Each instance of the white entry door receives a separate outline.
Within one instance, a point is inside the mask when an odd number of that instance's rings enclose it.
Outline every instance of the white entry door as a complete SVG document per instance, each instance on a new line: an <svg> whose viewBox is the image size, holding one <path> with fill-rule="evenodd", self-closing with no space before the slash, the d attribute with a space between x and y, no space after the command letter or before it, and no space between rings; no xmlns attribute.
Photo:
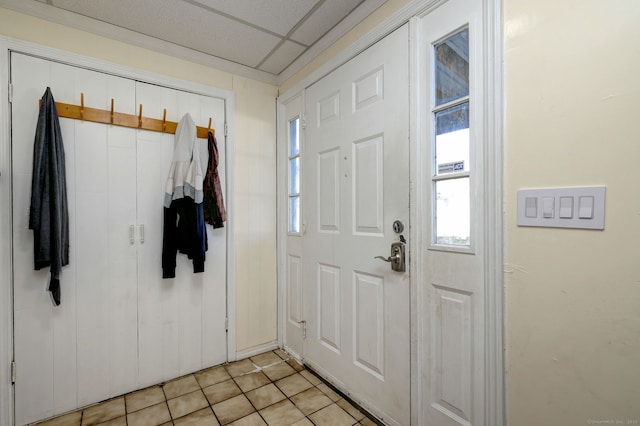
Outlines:
<svg viewBox="0 0 640 426"><path fill-rule="evenodd" d="M418 56L421 60L417 80L423 89L419 93L419 122L426 123L418 142L423 153L417 161L420 166L418 215L421 219L417 259L420 281L419 287L420 347L419 359L421 412L420 424L444 426L485 425L485 387L487 370L485 366L485 283L484 172L482 45L482 0L450 0L418 20Z"/></svg>
<svg viewBox="0 0 640 426"><path fill-rule="evenodd" d="M302 167L304 204L302 229L304 234L302 246L304 315L307 336L304 342L304 360L350 396L377 415L387 424L410 424L410 283L408 272L392 271L391 264L375 257L390 257L391 245L409 235L409 140L408 31L405 25L310 87L305 93L306 125ZM394 232L394 221L404 224L404 231Z"/></svg>

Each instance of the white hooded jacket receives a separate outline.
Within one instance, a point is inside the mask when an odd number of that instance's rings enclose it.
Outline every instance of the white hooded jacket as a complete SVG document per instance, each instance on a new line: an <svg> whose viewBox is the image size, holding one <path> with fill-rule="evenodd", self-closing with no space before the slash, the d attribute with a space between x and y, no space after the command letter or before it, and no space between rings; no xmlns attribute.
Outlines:
<svg viewBox="0 0 640 426"><path fill-rule="evenodd" d="M180 199L186 197L192 198L196 204L203 203L203 193L204 169L203 164L207 165L208 157L207 151L201 154L197 140L197 128L191 116L187 113L183 117L178 124L176 129L174 153L165 188L165 193L164 206L169 208L173 200Z"/></svg>

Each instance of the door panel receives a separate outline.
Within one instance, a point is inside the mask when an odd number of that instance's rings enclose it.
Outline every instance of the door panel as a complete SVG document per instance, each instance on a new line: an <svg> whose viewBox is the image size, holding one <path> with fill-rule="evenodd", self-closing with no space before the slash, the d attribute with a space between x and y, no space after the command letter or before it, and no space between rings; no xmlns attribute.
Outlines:
<svg viewBox="0 0 640 426"><path fill-rule="evenodd" d="M427 156L419 161L425 173L422 196L424 221L420 232L424 240L420 263L424 297L421 301L421 340L425 347L421 357L423 406L420 414L422 423L447 426L460 425L483 425L485 408L484 389L485 352L484 239L483 134L483 82L481 62L482 30L482 2L477 0L450 0L418 20L420 54L424 72L419 78L424 89L420 97L425 100L422 112L427 124L422 139Z"/></svg>
<svg viewBox="0 0 640 426"><path fill-rule="evenodd" d="M408 70L408 30L404 26L313 85L305 93L305 106L308 122L305 134L303 188L309 194L304 203L307 232L303 239L302 258L305 281L304 298L305 319L308 326L304 349L305 361L389 424L408 424L410 417L410 340L410 283L406 273L392 271L389 263L374 259L375 255L389 257L391 243L400 240L391 227L396 219L408 226L409 211Z"/></svg>
<svg viewBox="0 0 640 426"><path fill-rule="evenodd" d="M287 262L283 265L286 271L285 277L284 324L285 328L284 339L285 349L299 358L303 355L304 323L305 318L303 301L304 283L301 241L306 229L305 223L299 223L304 211L304 202L307 195L300 185L304 182L304 164L302 169L293 170L292 161L300 167L300 159L304 156L303 107L304 109L303 94L299 94L287 103L284 107L284 116L286 120L286 130L282 133L286 134L286 156L280 156L279 168L288 172L284 180L286 189L285 193L287 197L283 200L287 210L286 220L283 227L287 232L284 256ZM298 191L298 215L292 212L292 197L294 193Z"/></svg>

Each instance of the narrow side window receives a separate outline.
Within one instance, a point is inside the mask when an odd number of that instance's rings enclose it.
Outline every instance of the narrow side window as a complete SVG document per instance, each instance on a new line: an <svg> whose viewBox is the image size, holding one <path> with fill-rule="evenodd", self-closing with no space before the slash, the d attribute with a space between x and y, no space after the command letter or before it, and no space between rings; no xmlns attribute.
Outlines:
<svg viewBox="0 0 640 426"><path fill-rule="evenodd" d="M289 121L288 126L288 197L288 233L300 234L300 141L300 117L295 117Z"/></svg>

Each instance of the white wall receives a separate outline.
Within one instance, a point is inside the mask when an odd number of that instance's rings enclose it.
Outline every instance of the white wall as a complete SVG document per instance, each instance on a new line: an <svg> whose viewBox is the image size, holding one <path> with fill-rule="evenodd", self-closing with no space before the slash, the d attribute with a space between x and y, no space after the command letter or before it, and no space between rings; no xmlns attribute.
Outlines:
<svg viewBox="0 0 640 426"><path fill-rule="evenodd" d="M231 91L235 93L235 152L236 188L234 193L236 210L234 218L236 222L236 310L237 320L236 339L238 352L276 340L276 284L275 259L276 161L275 152L276 140L275 99L277 95L276 87L137 47L0 8L0 35L6 36L108 61L119 64Z"/></svg>
<svg viewBox="0 0 640 426"><path fill-rule="evenodd" d="M635 0L577 0L551 1L505 0L506 114L505 200L506 214L506 257L505 274L506 296L507 416L509 426L586 425L591 421L624 421L598 424L640 424L640 254L637 241L640 236L640 140L638 136L640 81L640 4ZM602 184L607 186L605 231L528 228L516 227L516 190L526 187L580 186Z"/></svg>

